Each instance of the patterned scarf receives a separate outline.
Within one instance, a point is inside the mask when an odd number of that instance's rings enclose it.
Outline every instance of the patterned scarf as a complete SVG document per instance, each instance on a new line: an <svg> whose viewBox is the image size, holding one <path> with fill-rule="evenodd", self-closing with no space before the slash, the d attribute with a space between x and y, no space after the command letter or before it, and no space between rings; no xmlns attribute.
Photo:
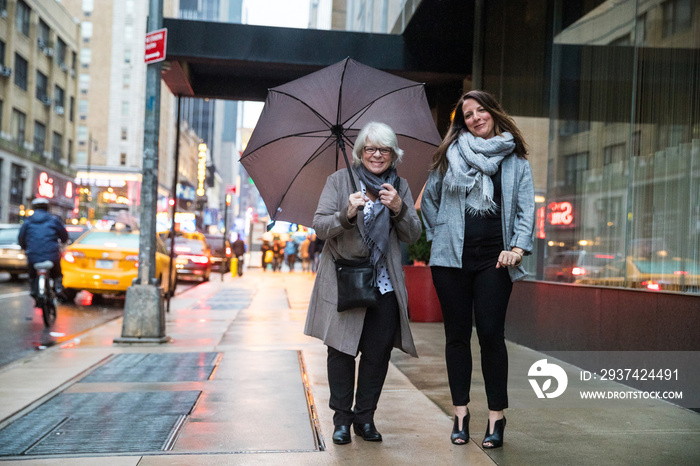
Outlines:
<svg viewBox="0 0 700 466"><path fill-rule="evenodd" d="M376 270L378 270L380 265L385 263L387 254L390 226L390 212L388 208L377 199L368 218L364 223L364 231L363 240L370 250L370 259ZM356 169L359 178L365 185L367 191L378 198L380 190L385 189L380 185L387 183L394 185L398 176L395 168L390 168L380 175L376 175L371 172L361 163Z"/></svg>
<svg viewBox="0 0 700 466"><path fill-rule="evenodd" d="M501 135L486 139L473 136L469 131L464 131L448 149L446 154L448 162L448 168L443 181L449 190L467 195L467 210L471 215L483 216L497 212L498 207L493 200L494 190L493 183L490 177L498 171L501 161L515 149L515 143L511 134L506 131Z"/></svg>

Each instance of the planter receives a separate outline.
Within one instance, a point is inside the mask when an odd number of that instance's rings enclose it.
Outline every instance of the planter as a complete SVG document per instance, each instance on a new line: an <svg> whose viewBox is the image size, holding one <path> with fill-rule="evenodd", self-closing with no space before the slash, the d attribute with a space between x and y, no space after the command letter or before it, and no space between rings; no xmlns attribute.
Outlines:
<svg viewBox="0 0 700 466"><path fill-rule="evenodd" d="M442 322L443 319L440 304L433 283L430 268L425 265L404 265L405 281L408 294L408 308L410 316L410 320L414 322Z"/></svg>

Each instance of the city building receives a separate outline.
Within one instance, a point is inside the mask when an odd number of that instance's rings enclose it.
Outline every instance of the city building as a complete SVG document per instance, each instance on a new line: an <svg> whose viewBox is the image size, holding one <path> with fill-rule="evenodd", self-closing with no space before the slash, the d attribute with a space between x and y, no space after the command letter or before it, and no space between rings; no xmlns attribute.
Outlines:
<svg viewBox="0 0 700 466"><path fill-rule="evenodd" d="M39 196L50 199L50 211L65 219L73 216L77 198L74 176L76 144L78 77L80 38L80 27L63 5L54 1L36 0L0 0L0 200L0 222L19 222L25 215L33 198Z"/></svg>
<svg viewBox="0 0 700 466"><path fill-rule="evenodd" d="M62 0L61 4L74 16L81 26L78 78L77 115L77 140L75 156L76 181L81 189L79 217L92 221L114 219L119 212L124 211L137 219L140 200L144 135L146 65L143 56L149 2L130 0ZM159 206L167 206L172 186L173 155L175 150L175 98L163 85L161 92L159 147L158 194ZM178 2L166 0L164 4L164 15L173 15Z"/></svg>

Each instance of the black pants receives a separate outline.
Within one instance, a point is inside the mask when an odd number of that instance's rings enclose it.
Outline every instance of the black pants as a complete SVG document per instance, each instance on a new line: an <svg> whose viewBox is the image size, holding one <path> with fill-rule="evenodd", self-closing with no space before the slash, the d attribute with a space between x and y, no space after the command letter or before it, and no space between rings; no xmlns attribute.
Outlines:
<svg viewBox="0 0 700 466"><path fill-rule="evenodd" d="M450 388L453 404L459 406L467 405L470 400L470 392L472 368L472 358L470 342L473 313L481 350L481 363L489 410L499 411L508 407L507 389L508 359L504 335L505 318L512 285L507 269L495 267L501 247L479 248L465 248L463 256L463 268L431 267L433 279L443 313L446 342L445 354Z"/></svg>
<svg viewBox="0 0 700 466"><path fill-rule="evenodd" d="M330 408L334 410L334 425L349 425L354 422L361 424L373 422L374 415L387 372L395 336L399 326L399 309L394 291L379 296L379 305L375 308L368 308L365 316L362 333L358 348L360 355L357 386L354 411L352 407L355 384L355 357L328 346L327 366L330 391Z"/></svg>

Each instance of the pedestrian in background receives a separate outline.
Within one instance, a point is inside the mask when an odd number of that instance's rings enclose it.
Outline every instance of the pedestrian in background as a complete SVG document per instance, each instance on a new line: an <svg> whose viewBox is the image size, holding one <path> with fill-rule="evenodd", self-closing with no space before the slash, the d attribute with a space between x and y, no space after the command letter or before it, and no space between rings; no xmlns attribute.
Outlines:
<svg viewBox="0 0 700 466"><path fill-rule="evenodd" d="M299 256L302 261L302 272L310 272L310 264L309 251L310 239L308 234L302 242L299 247Z"/></svg>
<svg viewBox="0 0 700 466"><path fill-rule="evenodd" d="M244 255L246 251L246 247L245 243L239 235L236 239L232 245L232 251L233 255L237 258L237 272L238 276L242 276L243 273Z"/></svg>
<svg viewBox="0 0 700 466"><path fill-rule="evenodd" d="M280 272L282 267L284 256L284 251L285 243L279 239L274 239L272 247L273 256L272 263L272 268L273 272Z"/></svg>
<svg viewBox="0 0 700 466"><path fill-rule="evenodd" d="M513 282L527 275L521 265L523 256L531 252L534 239L534 190L530 165L526 159L527 148L520 130L490 93L474 90L464 94L459 100L448 132L435 154L421 204L421 210L428 240L432 242L430 262L433 280L442 309L446 339L446 360L450 389L455 412L451 442L458 445L467 444L469 437L469 409L472 360L470 341L473 313L481 350L481 362L489 411L489 417L482 448L497 448L502 446L506 420L503 410L508 407L507 385L508 359L504 335L505 317Z"/></svg>
<svg viewBox="0 0 700 466"><path fill-rule="evenodd" d="M261 265L264 273L267 269L267 265L272 262L271 252L272 250L271 246L267 240L263 240L261 247ZM269 250L270 254L267 254Z"/></svg>
<svg viewBox="0 0 700 466"><path fill-rule="evenodd" d="M297 248L296 244L293 239L289 239L286 243L284 250L285 259L287 264L289 268L289 272L293 272L295 266L297 254Z"/></svg>
<svg viewBox="0 0 700 466"><path fill-rule="evenodd" d="M334 412L334 444L345 444L351 441L351 424L356 435L368 441L382 441L382 436L375 427L374 416L387 372L392 348L397 347L413 356L417 356L408 321L407 294L403 278L400 241L413 243L420 237L421 227L407 180L398 178L395 166L403 155L393 130L385 124L373 122L363 128L355 141L352 172L359 185L359 192L353 189L347 168L328 176L312 223L318 237L326 240L310 301L304 333L322 339L327 346L327 363L330 392L330 407ZM377 305L338 312L338 298L335 260L357 260L369 257L375 269ZM356 394L355 389L355 359L359 352L360 358Z"/></svg>
<svg viewBox="0 0 700 466"><path fill-rule="evenodd" d="M312 260L312 270L315 274L318 270L319 266L325 242L326 241L314 234L314 237L313 241L314 245L314 254Z"/></svg>

